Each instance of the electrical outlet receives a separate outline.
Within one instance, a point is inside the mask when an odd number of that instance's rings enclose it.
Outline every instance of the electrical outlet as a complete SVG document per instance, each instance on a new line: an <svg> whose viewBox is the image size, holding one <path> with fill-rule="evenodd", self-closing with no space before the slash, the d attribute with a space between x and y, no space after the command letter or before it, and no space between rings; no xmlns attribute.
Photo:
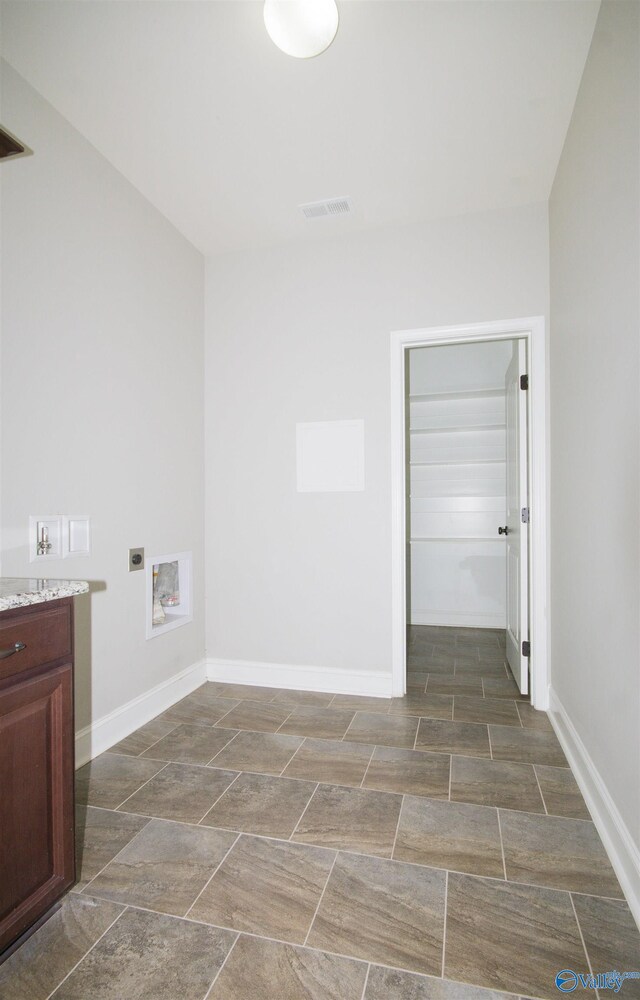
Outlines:
<svg viewBox="0 0 640 1000"><path fill-rule="evenodd" d="M131 572L144 569L144 548L131 548L129 551L129 571Z"/></svg>

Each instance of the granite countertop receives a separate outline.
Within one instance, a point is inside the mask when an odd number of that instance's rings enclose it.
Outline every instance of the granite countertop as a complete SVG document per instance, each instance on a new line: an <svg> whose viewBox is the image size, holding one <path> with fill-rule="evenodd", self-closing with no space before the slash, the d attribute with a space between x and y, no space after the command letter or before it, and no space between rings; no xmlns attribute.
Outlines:
<svg viewBox="0 0 640 1000"><path fill-rule="evenodd" d="M87 581L47 579L0 577L0 611L46 602L89 592L89 585Z"/></svg>

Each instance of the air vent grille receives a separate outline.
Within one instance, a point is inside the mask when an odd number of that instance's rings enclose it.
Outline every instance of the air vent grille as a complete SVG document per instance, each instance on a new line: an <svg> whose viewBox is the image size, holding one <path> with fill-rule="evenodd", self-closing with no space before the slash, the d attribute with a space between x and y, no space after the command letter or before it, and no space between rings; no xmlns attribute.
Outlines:
<svg viewBox="0 0 640 1000"><path fill-rule="evenodd" d="M299 205L299 208L306 219L310 220L327 217L349 214L353 211L351 199L347 196Z"/></svg>

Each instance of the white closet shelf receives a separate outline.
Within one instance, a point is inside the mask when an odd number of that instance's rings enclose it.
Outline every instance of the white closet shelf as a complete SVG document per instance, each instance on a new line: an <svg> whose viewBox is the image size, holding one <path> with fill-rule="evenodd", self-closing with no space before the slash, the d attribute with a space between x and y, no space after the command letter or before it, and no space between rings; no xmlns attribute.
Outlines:
<svg viewBox="0 0 640 1000"><path fill-rule="evenodd" d="M464 466L489 465L493 466L506 464L505 459L465 459L446 461L438 459L431 461L410 461L410 467L443 466L441 467L460 466Z"/></svg>
<svg viewBox="0 0 640 1000"><path fill-rule="evenodd" d="M442 542L468 542L472 541L491 542L499 542L504 544L504 539L496 535L486 535L442 536L437 536L412 536L408 539L409 543L433 541Z"/></svg>
<svg viewBox="0 0 640 1000"><path fill-rule="evenodd" d="M419 394L410 393L408 399L413 402L424 402L468 399L505 398L505 391L504 387L498 387L494 388L462 391L451 391L439 393L433 393Z"/></svg>
<svg viewBox="0 0 640 1000"><path fill-rule="evenodd" d="M443 427L417 428L410 427L410 434L458 433L461 432L481 432L497 430L506 430L506 424L502 422L495 423L469 424Z"/></svg>

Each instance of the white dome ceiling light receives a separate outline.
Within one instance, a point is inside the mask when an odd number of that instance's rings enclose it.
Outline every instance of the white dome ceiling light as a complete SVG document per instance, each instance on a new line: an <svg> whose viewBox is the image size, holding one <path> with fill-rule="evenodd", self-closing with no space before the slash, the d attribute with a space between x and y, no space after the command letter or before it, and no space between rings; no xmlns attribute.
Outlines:
<svg viewBox="0 0 640 1000"><path fill-rule="evenodd" d="M266 30L275 45L288 55L298 58L310 58L318 55L327 49L332 42L337 32L339 17L335 0L265 0L264 9L264 19Z"/></svg>

